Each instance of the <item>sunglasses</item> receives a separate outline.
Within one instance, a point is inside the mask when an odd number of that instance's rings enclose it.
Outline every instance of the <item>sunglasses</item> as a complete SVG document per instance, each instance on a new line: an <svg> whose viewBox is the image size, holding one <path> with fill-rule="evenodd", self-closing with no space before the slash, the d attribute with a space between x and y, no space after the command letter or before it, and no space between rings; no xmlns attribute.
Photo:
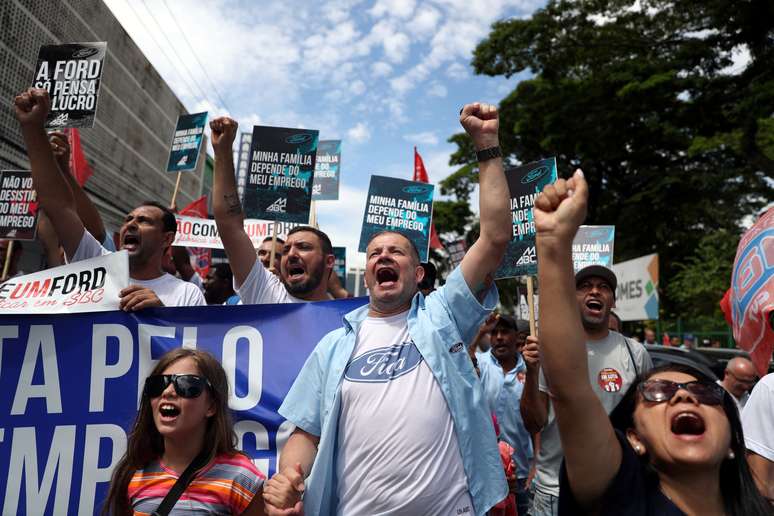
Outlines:
<svg viewBox="0 0 774 516"><path fill-rule="evenodd" d="M638 389L645 400L658 403L671 400L677 392L681 389L688 391L699 403L707 405L721 405L725 392L724 388L717 384L712 382L700 381L694 381L683 383L679 383L667 380L658 379L656 380L648 380L639 384Z"/></svg>
<svg viewBox="0 0 774 516"><path fill-rule="evenodd" d="M201 395L206 386L211 388L210 382L205 378L191 374L164 374L149 376L145 382L144 392L150 398L159 397L171 382L174 386L174 389L178 396L185 398L195 398Z"/></svg>

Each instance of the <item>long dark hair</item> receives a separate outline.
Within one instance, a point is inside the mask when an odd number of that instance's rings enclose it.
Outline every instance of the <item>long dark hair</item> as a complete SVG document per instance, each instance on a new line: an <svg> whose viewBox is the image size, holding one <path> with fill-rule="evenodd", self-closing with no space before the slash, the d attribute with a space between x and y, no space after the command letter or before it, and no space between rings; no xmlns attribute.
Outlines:
<svg viewBox="0 0 774 516"><path fill-rule="evenodd" d="M208 453L207 464L216 456L224 453L232 455L236 452L236 437L228 404L228 384L225 372L219 362L209 352L182 348L177 348L166 353L159 360L150 375L160 374L176 361L189 357L195 361L199 374L208 380L211 386L210 395L216 410L215 414L207 420L207 427L203 443ZM143 392L140 408L129 436L126 452L114 470L107 499L103 507L103 514L122 515L133 514L127 494L129 484L135 471L144 467L164 454L164 443L163 438L155 426L149 397Z"/></svg>
<svg viewBox="0 0 774 516"><path fill-rule="evenodd" d="M768 503L758 490L747 463L745 442L739 413L736 403L728 392L724 392L722 408L729 422L731 434L731 442L730 447L734 454L734 458L724 460L720 469L720 488L724 503L726 513L732 516L771 515L772 511ZM638 392L638 385L660 372L675 372L682 373L695 377L698 381L714 382L715 380L695 368L680 364L666 364L641 374L631 386L622 400L610 415L611 422L615 428L624 433L629 429L634 429L634 411L641 398ZM640 457L649 480L658 485L659 479L656 471L650 464L649 458L646 454Z"/></svg>

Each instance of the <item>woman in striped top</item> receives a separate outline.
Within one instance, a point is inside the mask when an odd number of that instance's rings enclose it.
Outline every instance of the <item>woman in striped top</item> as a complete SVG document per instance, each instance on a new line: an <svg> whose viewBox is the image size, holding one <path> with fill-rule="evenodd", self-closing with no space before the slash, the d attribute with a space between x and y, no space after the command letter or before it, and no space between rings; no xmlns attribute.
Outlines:
<svg viewBox="0 0 774 516"><path fill-rule="evenodd" d="M128 439L127 451L114 471L104 512L115 515L144 515L153 513L188 465L203 451L207 457L206 465L197 472L170 512L170 516L195 514L236 515L264 514L261 493L264 477L247 456L235 448L236 438L228 405L228 385L225 373L219 362L208 352L178 348L163 355L146 381L137 418Z"/></svg>

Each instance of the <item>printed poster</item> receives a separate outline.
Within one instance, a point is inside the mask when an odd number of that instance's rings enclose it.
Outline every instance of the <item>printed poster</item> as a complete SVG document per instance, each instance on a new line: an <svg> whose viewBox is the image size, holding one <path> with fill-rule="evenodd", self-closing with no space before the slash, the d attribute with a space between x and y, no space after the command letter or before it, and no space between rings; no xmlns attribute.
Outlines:
<svg viewBox="0 0 774 516"><path fill-rule="evenodd" d="M509 188L511 200L512 226L513 236L502 262L495 274L495 279L537 274L537 259L535 245L536 234L533 211L534 201L546 185L555 182L557 178L556 158L549 158L517 167L508 168L505 172Z"/></svg>
<svg viewBox="0 0 774 516"><path fill-rule="evenodd" d="M402 234L413 242L419 253L420 261L425 262L428 256L433 204L434 185L391 177L373 175L371 178L358 251L365 252L372 235L384 231L394 231Z"/></svg>
<svg viewBox="0 0 774 516"><path fill-rule="evenodd" d="M51 109L44 127L49 128L82 127L92 128L94 124L103 67L107 46L107 42L93 42L89 43L71 43L59 45L44 45L40 47L33 83L33 87L46 89L50 95Z"/></svg>
<svg viewBox="0 0 774 516"><path fill-rule="evenodd" d="M191 114L181 114L178 118L170 150L167 167L167 172L178 172L192 170L196 169L204 134L204 130L207 122L208 112Z"/></svg>
<svg viewBox="0 0 774 516"><path fill-rule="evenodd" d="M339 196L340 167L341 157L341 140L321 140L318 146L314 177L312 200L338 200Z"/></svg>
<svg viewBox="0 0 774 516"><path fill-rule="evenodd" d="M244 194L243 208L247 217L268 220L303 223L308 224L319 131L315 130L259 126L254 126L253 132L248 173Z"/></svg>

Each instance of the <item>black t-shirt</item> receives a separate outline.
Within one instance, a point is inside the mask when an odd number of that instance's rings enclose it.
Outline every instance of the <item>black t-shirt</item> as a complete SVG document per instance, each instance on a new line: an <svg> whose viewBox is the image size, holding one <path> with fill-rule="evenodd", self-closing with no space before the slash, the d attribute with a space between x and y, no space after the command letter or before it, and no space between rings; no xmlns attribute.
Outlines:
<svg viewBox="0 0 774 516"><path fill-rule="evenodd" d="M658 478L654 475L647 475L645 469L626 438L616 429L616 435L622 447L622 460L620 468L602 499L600 506L600 515L653 516L686 516L672 501L665 496L659 488ZM567 476L564 462L563 461L560 472L559 516L573 516L585 514L583 510L578 504L572 493Z"/></svg>

